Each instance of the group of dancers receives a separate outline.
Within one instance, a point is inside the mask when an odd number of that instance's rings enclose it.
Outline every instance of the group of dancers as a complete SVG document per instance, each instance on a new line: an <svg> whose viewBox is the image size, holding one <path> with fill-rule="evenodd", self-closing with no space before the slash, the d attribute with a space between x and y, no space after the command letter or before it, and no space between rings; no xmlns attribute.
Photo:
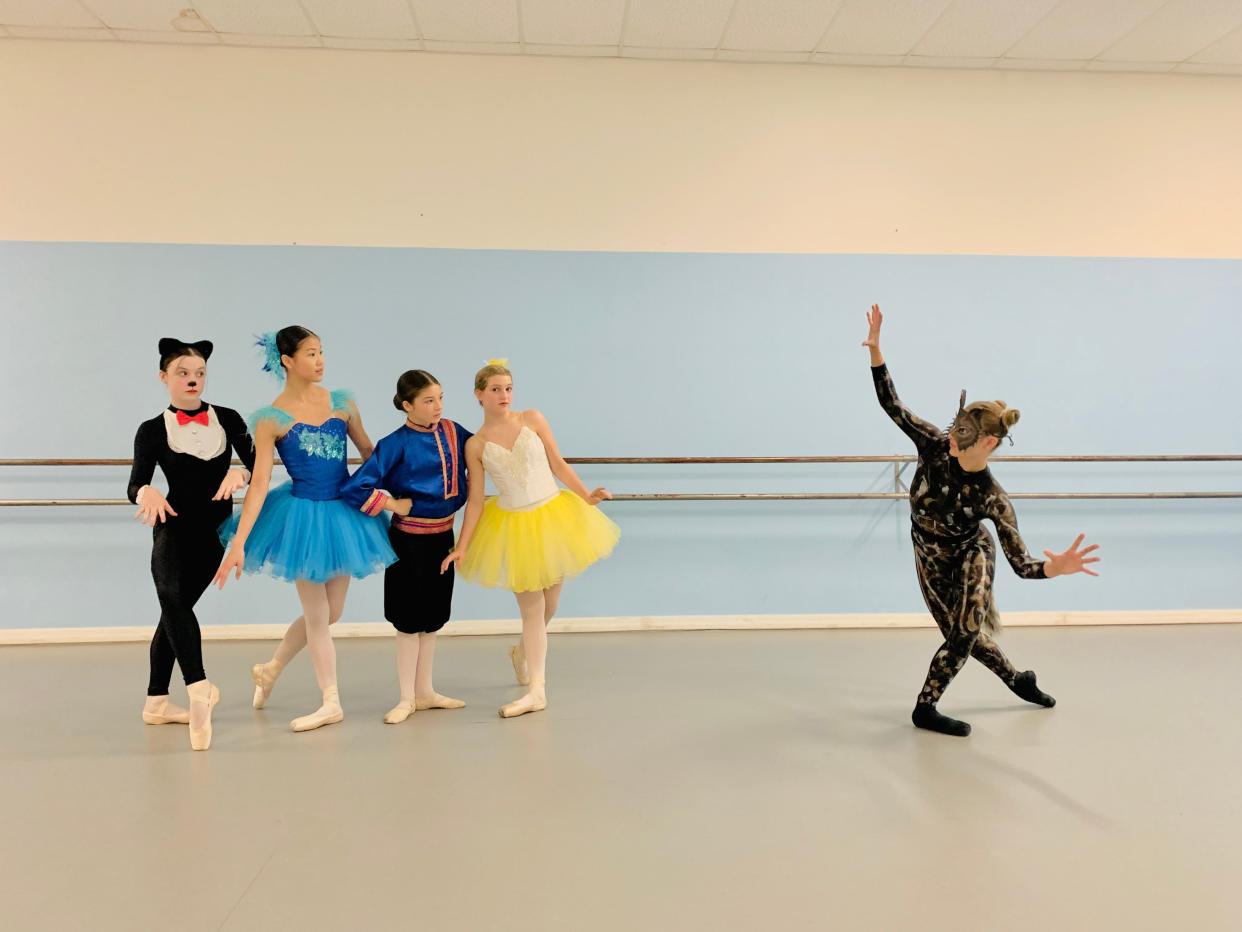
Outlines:
<svg viewBox="0 0 1242 932"><path fill-rule="evenodd" d="M318 709L291 722L297 733L343 720L330 626L341 618L350 581L384 571L384 615L396 630L399 701L383 719L397 725L419 710L463 708L464 702L436 692L432 678L437 634L450 618L454 576L514 592L523 624L520 641L508 650L516 679L527 692L498 711L505 719L546 709L547 626L555 614L564 582L613 552L621 530L595 506L612 497L605 488L589 489L562 456L547 420L537 410L513 410L513 378L505 360L491 360L475 375L474 392L484 417L476 433L445 417L440 381L423 369L402 373L392 403L405 418L398 428L373 445L351 392L323 389L324 355L321 339L305 327L291 326L260 337L265 369L284 385L280 395L245 421L236 411L203 401L211 341L159 340L160 378L170 394L167 409L139 426L128 492L139 520L153 528L152 571L161 613L150 647L150 676L143 720L149 724L188 724L191 748L206 751L212 741L212 711L221 694L205 675L195 604L209 585L258 571L294 583L302 609L268 661L253 665L254 708L263 708L284 668L307 647L323 699ZM1012 504L987 467L988 458L1018 419L1018 412L997 401L966 403L964 391L953 424L947 433L913 415L898 399L878 344L883 317L877 305L867 316L873 381L882 408L916 445L919 460L910 494L916 567L924 600L946 640L935 655L911 719L918 728L965 736L971 727L936 711L942 692L971 655L985 664L1020 698L1049 708L1055 701L1037 687L1034 672L1017 672L993 640L999 621L992 593L996 550L982 519L994 521L1008 561L1023 579L1093 572L1095 545L1083 548L1081 534L1065 552L1031 558L1018 534ZM188 711L170 702L169 689L174 659L181 669L189 698ZM270 487L276 452L290 481ZM346 462L351 440L364 462L351 476ZM168 485L166 494L151 484L158 464ZM246 488L241 513L233 514L233 495ZM490 477L498 495L485 497L485 476ZM454 536L455 514L465 508L460 532Z"/></svg>
<svg viewBox="0 0 1242 932"><path fill-rule="evenodd" d="M560 454L548 421L536 410L512 410L513 380L505 360L493 360L476 374L475 393L484 414L477 434L443 416L443 391L436 377L421 369L402 374L393 401L405 420L396 430L373 445L350 392L323 390L324 352L317 334L295 325L260 338L266 369L284 384L283 392L244 423L235 411L202 401L212 343L165 338L159 342L160 376L171 396L167 410L139 426L129 490L140 520L154 527L152 570L162 614L151 645L151 671L144 722L188 724L192 749L207 750L212 738L211 712L221 695L204 673L195 604L212 581L223 587L231 575L260 572L294 583L302 608L268 661L253 666L254 708L264 707L281 672L305 646L323 696L318 710L292 720L293 731L309 731L343 719L330 626L341 618L350 581L384 571L384 613L397 631L399 701L384 720L397 725L419 709L463 708L464 702L437 693L432 681L436 634L449 619L454 575L515 592L522 619L522 640L510 653L516 677L527 693L499 710L507 718L546 708L546 627L555 613L563 582L612 552L621 530L594 506L611 496L603 487L589 491ZM181 667L190 700L188 711L172 704L167 696L174 657ZM291 480L271 489L271 472L277 452ZM365 461L351 476L346 462L351 440ZM168 482L167 496L150 484L157 464ZM232 497L246 485L241 513L232 515ZM485 501L485 472L501 494ZM454 515L465 507L460 536L453 538ZM234 451L243 468L229 468Z"/></svg>

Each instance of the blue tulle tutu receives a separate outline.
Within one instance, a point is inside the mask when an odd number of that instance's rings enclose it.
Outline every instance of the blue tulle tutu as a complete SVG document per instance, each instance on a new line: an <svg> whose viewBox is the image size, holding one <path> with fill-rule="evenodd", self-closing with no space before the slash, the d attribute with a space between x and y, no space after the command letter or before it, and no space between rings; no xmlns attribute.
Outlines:
<svg viewBox="0 0 1242 932"><path fill-rule="evenodd" d="M291 481L270 490L245 545L244 572L265 573L286 581L302 579L320 583L345 575L361 578L381 571L398 559L387 538L386 523L379 518L366 516L338 499L318 500L294 497ZM226 550L237 530L240 513L235 513L218 531Z"/></svg>

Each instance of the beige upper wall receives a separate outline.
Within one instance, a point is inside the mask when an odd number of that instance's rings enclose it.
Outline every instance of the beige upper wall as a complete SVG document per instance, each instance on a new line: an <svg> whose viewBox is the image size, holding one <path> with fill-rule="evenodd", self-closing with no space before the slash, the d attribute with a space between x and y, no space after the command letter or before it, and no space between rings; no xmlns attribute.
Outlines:
<svg viewBox="0 0 1242 932"><path fill-rule="evenodd" d="M782 252L867 252L1242 257L1242 77L1019 73L437 55L433 54L177 47L0 40L0 240L340 244L545 249Z"/></svg>

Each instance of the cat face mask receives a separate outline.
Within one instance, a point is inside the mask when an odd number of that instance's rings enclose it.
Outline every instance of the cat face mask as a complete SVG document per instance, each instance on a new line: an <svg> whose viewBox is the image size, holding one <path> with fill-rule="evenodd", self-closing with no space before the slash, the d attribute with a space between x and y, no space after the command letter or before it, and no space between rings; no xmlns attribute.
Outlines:
<svg viewBox="0 0 1242 932"><path fill-rule="evenodd" d="M966 450L973 446L983 434L982 429L976 414L967 410L965 405L966 395L966 390L963 389L960 394L958 411L949 429L950 435L955 438L959 450Z"/></svg>

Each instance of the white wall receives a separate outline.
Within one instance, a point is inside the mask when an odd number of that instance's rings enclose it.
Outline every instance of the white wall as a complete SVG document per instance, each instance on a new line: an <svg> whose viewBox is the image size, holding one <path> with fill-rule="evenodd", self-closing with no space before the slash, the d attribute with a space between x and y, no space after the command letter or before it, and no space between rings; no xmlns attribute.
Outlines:
<svg viewBox="0 0 1242 932"><path fill-rule="evenodd" d="M1242 257L1242 77L987 72L565 59L12 41L0 44L0 239L212 243L298 243L560 250L941 253L1195 257Z"/></svg>

